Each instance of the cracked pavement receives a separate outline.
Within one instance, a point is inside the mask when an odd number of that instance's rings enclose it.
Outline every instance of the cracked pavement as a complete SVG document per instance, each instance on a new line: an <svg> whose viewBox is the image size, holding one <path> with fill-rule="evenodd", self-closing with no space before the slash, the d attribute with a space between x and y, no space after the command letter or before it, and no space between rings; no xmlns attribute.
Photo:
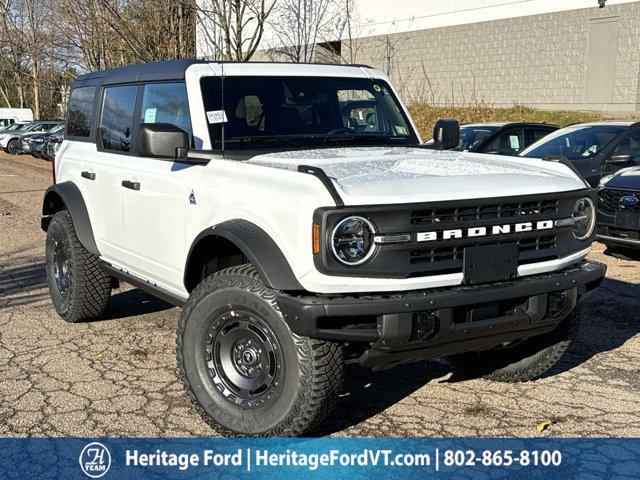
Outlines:
<svg viewBox="0 0 640 480"><path fill-rule="evenodd" d="M0 152L0 436L87 436L180 437L215 435L190 407L175 373L174 336L179 310L125 284L113 293L107 317L103 321L74 325L63 322L53 310L46 288L43 259L44 235L39 226L42 196L51 179L50 163L27 156L14 157ZM388 437L437 436L523 436L613 437L640 436L640 262L617 260L603 254L604 246L596 244L590 257L609 264L608 277L598 292L583 305L583 318L578 339L553 373L540 380L524 384L502 384L460 377L442 362L426 362L377 373L349 366L344 393L335 409L316 435ZM535 431L538 422L551 419L552 425L541 433Z"/></svg>

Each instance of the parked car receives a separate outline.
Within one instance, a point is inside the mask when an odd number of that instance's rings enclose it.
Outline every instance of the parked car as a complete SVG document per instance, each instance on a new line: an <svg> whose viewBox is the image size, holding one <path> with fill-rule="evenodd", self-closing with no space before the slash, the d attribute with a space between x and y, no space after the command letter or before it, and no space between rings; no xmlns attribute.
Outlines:
<svg viewBox="0 0 640 480"><path fill-rule="evenodd" d="M511 123L487 123L462 125L460 129L460 144L452 150L492 154L516 156L527 147L560 128L559 126L545 123L515 122Z"/></svg>
<svg viewBox="0 0 640 480"><path fill-rule="evenodd" d="M608 252L615 256L625 258L640 258L640 167L630 167L602 178L598 191L597 236L598 241L608 246Z"/></svg>
<svg viewBox="0 0 640 480"><path fill-rule="evenodd" d="M22 141L21 148L24 153L31 153L31 155L37 158L43 158L45 152L45 148L47 140L50 136L64 131L64 124L60 123L47 132L30 135L21 136Z"/></svg>
<svg viewBox="0 0 640 480"><path fill-rule="evenodd" d="M13 154L18 154L22 152L22 142L26 137L40 133L47 132L56 126L62 123L61 121L36 121L25 125L22 129L6 132L0 132L0 146L5 152Z"/></svg>
<svg viewBox="0 0 640 480"><path fill-rule="evenodd" d="M32 110L27 108L0 108L0 128L4 128L11 125L15 123L32 122L34 118Z"/></svg>
<svg viewBox="0 0 640 480"><path fill-rule="evenodd" d="M64 127L62 130L52 134L48 136L45 142L44 151L42 157L49 161L55 161L55 156L64 139L65 129Z"/></svg>
<svg viewBox="0 0 640 480"><path fill-rule="evenodd" d="M23 128L28 124L32 122L16 122L7 126L0 128L0 134L3 133L19 130Z"/></svg>
<svg viewBox="0 0 640 480"><path fill-rule="evenodd" d="M445 150L459 144L458 122L438 121L432 146L424 146L411 118L384 73L365 66L278 64L225 64L183 60L145 64L81 75L70 89L66 138L54 162L54 181L43 198L42 228L46 231L45 258L47 280L54 308L66 322L83 322L104 315L117 277L183 308L177 331L176 351L179 374L200 416L220 434L247 436L302 436L330 412L341 391L345 361L376 370L441 356L454 356L457 368L498 381L531 381L553 368L568 349L580 322L579 303L602 281L607 267L586 258L595 235L595 192L565 164Z"/></svg>
<svg viewBox="0 0 640 480"><path fill-rule="evenodd" d="M532 145L519 155L523 157L536 158L554 158L571 162L592 187L596 187L601 177L614 172L620 169L640 164L640 122L624 121L610 121L575 124L556 131Z"/></svg>

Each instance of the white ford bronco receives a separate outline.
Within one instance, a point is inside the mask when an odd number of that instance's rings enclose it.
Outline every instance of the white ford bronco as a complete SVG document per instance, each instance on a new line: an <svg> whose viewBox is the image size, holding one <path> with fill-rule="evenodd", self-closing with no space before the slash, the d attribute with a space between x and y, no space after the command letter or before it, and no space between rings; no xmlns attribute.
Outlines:
<svg viewBox="0 0 640 480"><path fill-rule="evenodd" d="M501 382L534 380L553 367L569 347L579 323L579 301L602 281L606 267L584 259L594 238L594 191L568 166L560 162L447 151L458 144L457 123L443 120L436 126L433 143L426 146L385 74L365 66L210 63L189 60L153 63L81 75L71 87L65 136L54 163L54 184L46 191L43 207L47 278L54 306L63 319L73 323L99 318L107 307L112 289L122 280L183 308L177 331L177 368L197 411L219 434L249 436L289 436L305 434L328 413L340 392L346 362L377 369L446 356L454 366Z"/></svg>

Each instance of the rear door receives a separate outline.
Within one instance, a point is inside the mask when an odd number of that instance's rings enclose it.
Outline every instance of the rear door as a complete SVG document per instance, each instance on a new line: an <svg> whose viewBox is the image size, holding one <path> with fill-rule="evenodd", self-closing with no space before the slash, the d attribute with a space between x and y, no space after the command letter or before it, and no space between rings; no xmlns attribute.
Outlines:
<svg viewBox="0 0 640 480"><path fill-rule="evenodd" d="M186 225L189 209L197 209L198 191L192 193L192 179L202 167L178 163L170 159L149 158L137 155L126 158L122 168L121 181L126 187L121 189L123 197L122 212L125 250L123 254L132 271L165 287L181 290L183 282L182 274L184 267L181 253L186 249ZM136 133L143 124L168 123L180 127L192 136L187 94L184 82L146 83L140 86L140 90L134 128Z"/></svg>

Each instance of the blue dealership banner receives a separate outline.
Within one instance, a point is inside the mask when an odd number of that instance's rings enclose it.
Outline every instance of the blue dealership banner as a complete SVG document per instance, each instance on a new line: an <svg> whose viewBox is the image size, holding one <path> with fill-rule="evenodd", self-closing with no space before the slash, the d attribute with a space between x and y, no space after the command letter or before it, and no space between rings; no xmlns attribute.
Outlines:
<svg viewBox="0 0 640 480"><path fill-rule="evenodd" d="M525 479L635 479L640 477L640 440L632 439L294 439L4 439L0 440L0 479L77 479L88 478L119 479L284 479L291 480L315 478L328 479L401 479L405 480L433 478Z"/></svg>

